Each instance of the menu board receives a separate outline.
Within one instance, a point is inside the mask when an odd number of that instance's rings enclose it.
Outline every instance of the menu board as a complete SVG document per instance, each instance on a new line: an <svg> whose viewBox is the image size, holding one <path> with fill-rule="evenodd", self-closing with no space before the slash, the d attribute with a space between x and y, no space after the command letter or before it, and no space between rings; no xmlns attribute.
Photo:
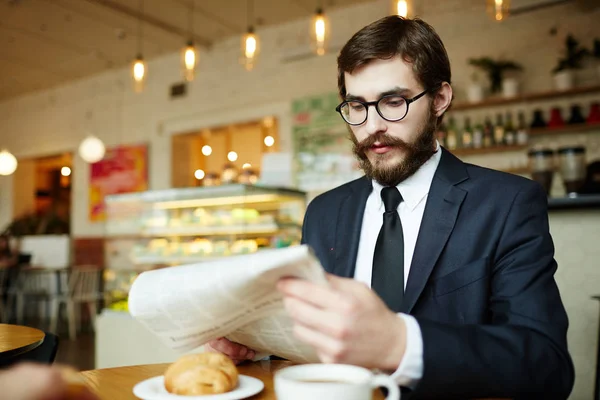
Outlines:
<svg viewBox="0 0 600 400"><path fill-rule="evenodd" d="M349 138L350 131L340 115L334 110L340 101L337 93L333 92L320 95L297 99L292 103L293 121L293 128L292 132L294 148L295 176L296 183L299 189L308 192L320 192L328 190L361 176L352 152L352 144Z"/></svg>

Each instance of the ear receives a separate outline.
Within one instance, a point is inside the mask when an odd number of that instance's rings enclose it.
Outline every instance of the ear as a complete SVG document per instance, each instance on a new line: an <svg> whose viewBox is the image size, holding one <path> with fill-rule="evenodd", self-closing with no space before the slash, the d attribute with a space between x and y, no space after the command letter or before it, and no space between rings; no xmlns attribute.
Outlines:
<svg viewBox="0 0 600 400"><path fill-rule="evenodd" d="M443 82L440 88L439 88L434 96L433 103L433 107L435 111L437 118L443 115L450 105L452 100L453 94L452 88L449 83Z"/></svg>

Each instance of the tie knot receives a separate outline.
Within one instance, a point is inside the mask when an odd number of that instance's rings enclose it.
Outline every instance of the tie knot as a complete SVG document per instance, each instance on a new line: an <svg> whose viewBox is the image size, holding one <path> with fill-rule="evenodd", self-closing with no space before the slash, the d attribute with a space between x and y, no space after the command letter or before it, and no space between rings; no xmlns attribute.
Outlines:
<svg viewBox="0 0 600 400"><path fill-rule="evenodd" d="M385 207L385 212L396 211L399 205L403 199L397 187L384 187L381 192L381 197Z"/></svg>

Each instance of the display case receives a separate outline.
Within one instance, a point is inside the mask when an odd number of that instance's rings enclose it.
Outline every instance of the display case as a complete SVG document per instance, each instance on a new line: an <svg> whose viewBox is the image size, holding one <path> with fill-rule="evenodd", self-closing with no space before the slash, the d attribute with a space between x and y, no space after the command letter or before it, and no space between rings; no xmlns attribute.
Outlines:
<svg viewBox="0 0 600 400"><path fill-rule="evenodd" d="M104 285L108 300L108 307L115 310L126 310L127 297L131 284L139 273L152 269L203 262L229 256L256 252L262 249L286 247L300 243L302 223L306 207L306 193L290 189L238 184L220 186L173 189L106 196L105 202L107 218L105 228L105 264Z"/></svg>

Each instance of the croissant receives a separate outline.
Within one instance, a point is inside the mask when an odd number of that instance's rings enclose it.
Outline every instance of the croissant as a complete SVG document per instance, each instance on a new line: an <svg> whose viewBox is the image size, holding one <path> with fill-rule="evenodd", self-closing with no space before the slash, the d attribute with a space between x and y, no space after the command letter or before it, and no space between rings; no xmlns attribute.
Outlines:
<svg viewBox="0 0 600 400"><path fill-rule="evenodd" d="M238 372L236 367L232 361L226 356L219 353L207 352L205 353L193 354L184 356L168 367L164 375L164 381L166 390L170 393L181 395L199 395L216 394L228 392L237 387L238 381Z"/></svg>

